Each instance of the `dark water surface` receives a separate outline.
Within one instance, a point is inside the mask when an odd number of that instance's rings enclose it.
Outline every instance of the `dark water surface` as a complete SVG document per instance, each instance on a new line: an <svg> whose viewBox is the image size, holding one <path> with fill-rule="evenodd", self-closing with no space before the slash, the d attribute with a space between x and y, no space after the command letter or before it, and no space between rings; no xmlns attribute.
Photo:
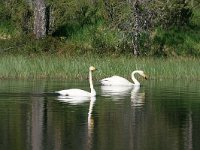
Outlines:
<svg viewBox="0 0 200 150"><path fill-rule="evenodd" d="M5 150L14 149L23 150L27 150L31 149L36 150L105 150L194 150L200 150L200 81L151 81L143 82L143 86L139 88L111 87L102 87L95 81L95 87L97 94L96 99L88 100L68 101L51 93L57 90L74 87L83 89L89 91L87 80L83 82L53 81L35 81L1 80L0 89L0 149Z"/></svg>

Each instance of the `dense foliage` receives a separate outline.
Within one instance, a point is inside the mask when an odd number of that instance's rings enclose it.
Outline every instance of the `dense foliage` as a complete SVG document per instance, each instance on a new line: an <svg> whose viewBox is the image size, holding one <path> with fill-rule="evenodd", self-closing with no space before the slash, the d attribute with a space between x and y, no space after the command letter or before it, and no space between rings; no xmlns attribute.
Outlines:
<svg viewBox="0 0 200 150"><path fill-rule="evenodd" d="M200 47L199 43L200 39L200 14L198 11L200 3L196 0L190 1L184 1L174 0L170 1L166 0L152 1L140 1L138 0L133 2L129 1L113 0L102 0L98 1L94 0L56 0L58 1L48 0L45 1L47 16L47 37L36 41L33 34L34 10L34 4L33 0L15 0L9 1L1 0L0 11L0 51L3 52L33 53L41 53L46 52L68 54L66 55L95 53L102 54L132 54L134 44L138 42L139 50L141 55L172 56L182 55L183 56L200 56ZM136 41L133 37L137 31L138 33L138 41ZM135 22L137 17L139 21Z"/></svg>

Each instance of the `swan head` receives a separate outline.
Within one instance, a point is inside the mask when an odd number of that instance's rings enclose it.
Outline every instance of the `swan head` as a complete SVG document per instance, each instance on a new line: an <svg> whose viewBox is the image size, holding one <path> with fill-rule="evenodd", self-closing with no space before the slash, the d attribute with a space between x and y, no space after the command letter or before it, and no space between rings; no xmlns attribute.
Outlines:
<svg viewBox="0 0 200 150"><path fill-rule="evenodd" d="M91 71L95 71L97 69L93 66L90 66L89 69Z"/></svg>
<svg viewBox="0 0 200 150"><path fill-rule="evenodd" d="M139 70L135 71L142 76L145 77L143 78L147 80L147 75L143 72L145 71Z"/></svg>

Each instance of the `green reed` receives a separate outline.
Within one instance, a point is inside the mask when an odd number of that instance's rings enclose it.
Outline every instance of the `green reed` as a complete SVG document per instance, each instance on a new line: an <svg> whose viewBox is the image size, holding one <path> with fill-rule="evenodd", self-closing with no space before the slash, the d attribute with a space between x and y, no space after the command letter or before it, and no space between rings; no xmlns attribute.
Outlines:
<svg viewBox="0 0 200 150"><path fill-rule="evenodd" d="M0 78L2 79L6 78L19 79L43 79L41 78L50 79L57 79L64 80L62 79L75 80L73 79L83 80L88 78L88 67L91 65L95 66L98 70L94 74L93 76L95 80L114 75L119 75L124 77L130 80L131 72L137 69L140 70L144 70L150 79L183 79L181 80L189 79L196 80L200 79L200 62L198 59L188 58L171 58L167 59L155 58L138 58L125 56L115 57L112 56L108 57L86 56L78 57L56 56L52 55L28 56L13 56L7 55L0 57Z"/></svg>

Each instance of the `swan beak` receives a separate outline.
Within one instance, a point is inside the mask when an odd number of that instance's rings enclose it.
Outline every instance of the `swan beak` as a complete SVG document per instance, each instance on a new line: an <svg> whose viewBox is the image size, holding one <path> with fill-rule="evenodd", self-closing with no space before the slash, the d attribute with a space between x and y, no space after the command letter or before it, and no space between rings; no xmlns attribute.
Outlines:
<svg viewBox="0 0 200 150"><path fill-rule="evenodd" d="M94 71L99 70L95 68L95 69L91 71Z"/></svg>

